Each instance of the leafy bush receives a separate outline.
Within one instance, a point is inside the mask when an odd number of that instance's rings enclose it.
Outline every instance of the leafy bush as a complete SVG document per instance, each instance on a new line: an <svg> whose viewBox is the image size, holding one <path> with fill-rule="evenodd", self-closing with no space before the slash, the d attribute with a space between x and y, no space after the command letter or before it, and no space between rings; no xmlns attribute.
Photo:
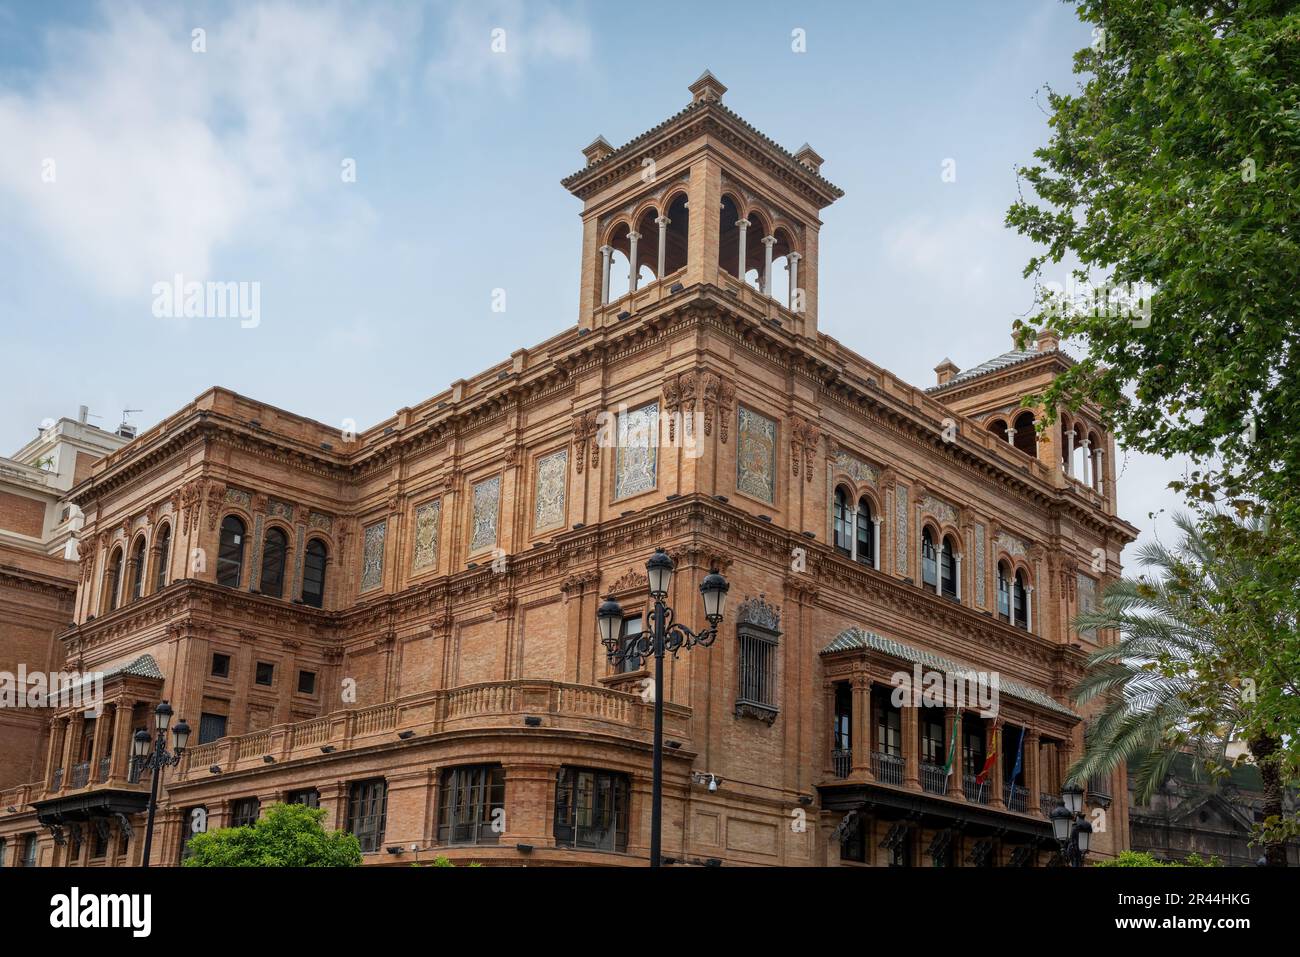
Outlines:
<svg viewBox="0 0 1300 957"><path fill-rule="evenodd" d="M1119 856L1113 859L1097 861L1091 866L1100 867L1215 867L1222 866L1220 861L1217 857L1213 857L1207 862L1197 854L1191 854L1181 862L1168 862L1158 860L1146 852L1136 852L1131 850L1122 852Z"/></svg>
<svg viewBox="0 0 1300 957"><path fill-rule="evenodd" d="M349 867L361 864L361 851L356 836L343 831L326 832L321 823L327 811L298 804L277 804L269 807L263 817L250 826L227 828L194 835L189 844L184 867Z"/></svg>

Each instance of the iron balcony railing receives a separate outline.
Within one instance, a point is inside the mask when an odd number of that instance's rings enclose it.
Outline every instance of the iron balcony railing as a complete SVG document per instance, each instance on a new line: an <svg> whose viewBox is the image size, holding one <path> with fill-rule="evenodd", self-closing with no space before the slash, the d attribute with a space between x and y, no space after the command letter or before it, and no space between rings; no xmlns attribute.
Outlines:
<svg viewBox="0 0 1300 957"><path fill-rule="evenodd" d="M1012 782L1005 782L1004 789L1005 800L1009 810L1025 813L1028 805L1026 789L1021 785L1017 785Z"/></svg>
<svg viewBox="0 0 1300 957"><path fill-rule="evenodd" d="M1044 815L1050 816L1053 810L1062 803L1059 795L1050 793L1040 793L1039 800L1039 808Z"/></svg>
<svg viewBox="0 0 1300 957"><path fill-rule="evenodd" d="M838 778L846 778L850 775L852 763L852 753L850 749L837 749L832 751L832 763L834 776Z"/></svg>
<svg viewBox="0 0 1300 957"><path fill-rule="evenodd" d="M877 782L895 785L902 785L904 777L905 760L900 756L879 752L873 752L871 756L872 770Z"/></svg>
<svg viewBox="0 0 1300 957"><path fill-rule="evenodd" d="M107 782L110 772L111 758L105 757L100 760L97 782L102 783Z"/></svg>
<svg viewBox="0 0 1300 957"><path fill-rule="evenodd" d="M941 795L947 792L948 776L944 766L922 761L920 765L920 779L923 789L928 792Z"/></svg>
<svg viewBox="0 0 1300 957"><path fill-rule="evenodd" d="M56 791L61 790L64 776L64 768L60 767L55 769L51 777L50 786L50 791Z"/></svg>
<svg viewBox="0 0 1300 957"><path fill-rule="evenodd" d="M74 789L83 787L89 782L90 766L90 761L77 763L72 766L69 786Z"/></svg>
<svg viewBox="0 0 1300 957"><path fill-rule="evenodd" d="M977 783L975 779L972 777L963 779L963 789L967 800L973 803L984 804L988 804L988 781L981 783Z"/></svg>

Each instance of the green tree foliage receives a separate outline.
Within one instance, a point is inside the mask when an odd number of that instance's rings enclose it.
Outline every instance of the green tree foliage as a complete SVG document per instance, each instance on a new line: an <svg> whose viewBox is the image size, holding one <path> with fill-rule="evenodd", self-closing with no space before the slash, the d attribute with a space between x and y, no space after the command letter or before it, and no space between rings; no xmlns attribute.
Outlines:
<svg viewBox="0 0 1300 957"><path fill-rule="evenodd" d="M1213 857L1208 861L1193 853L1182 861L1176 862L1159 861L1147 852L1124 851L1114 858L1092 862L1091 866L1100 867L1215 867L1222 866L1219 858Z"/></svg>
<svg viewBox="0 0 1300 957"><path fill-rule="evenodd" d="M190 842L185 867L340 867L357 866L362 862L359 843L354 835L341 831L326 832L321 824L326 811L297 804L277 804L269 807L264 815L251 826L221 829L195 835Z"/></svg>

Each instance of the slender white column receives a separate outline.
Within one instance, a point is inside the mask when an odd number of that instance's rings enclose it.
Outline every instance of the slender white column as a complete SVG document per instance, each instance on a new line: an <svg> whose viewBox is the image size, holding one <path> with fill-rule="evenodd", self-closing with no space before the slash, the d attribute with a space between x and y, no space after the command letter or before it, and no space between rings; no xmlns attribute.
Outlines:
<svg viewBox="0 0 1300 957"><path fill-rule="evenodd" d="M1016 432L1014 428L1009 426L1007 429L1007 441L1009 445L1014 445L1014 440Z"/></svg>
<svg viewBox="0 0 1300 957"><path fill-rule="evenodd" d="M955 569L956 579L955 583L957 600L960 601L962 597L962 556L959 554L955 556Z"/></svg>
<svg viewBox="0 0 1300 957"><path fill-rule="evenodd" d="M639 271L637 263L638 261L638 242L640 238L640 234L634 231L628 234L630 244L629 259L629 293L636 292Z"/></svg>
<svg viewBox="0 0 1300 957"><path fill-rule="evenodd" d="M1033 597L1034 587L1031 585L1026 585L1026 616L1027 630L1032 632L1034 628L1033 617Z"/></svg>
<svg viewBox="0 0 1300 957"><path fill-rule="evenodd" d="M1095 462L1095 485L1096 489L1100 494L1104 494L1104 448L1099 448L1094 450Z"/></svg>
<svg viewBox="0 0 1300 957"><path fill-rule="evenodd" d="M738 278L744 283L746 270L747 230L750 224L747 219L742 219L737 221L736 225L739 230L738 261Z"/></svg>
<svg viewBox="0 0 1300 957"><path fill-rule="evenodd" d="M1091 469L1092 459L1091 454L1090 439L1084 438L1081 444L1083 452L1082 474L1081 479L1085 485L1091 486L1092 482Z"/></svg>
<svg viewBox="0 0 1300 957"><path fill-rule="evenodd" d="M880 521L873 522L873 566L876 570L880 570L880 563L881 559L880 552Z"/></svg>
<svg viewBox="0 0 1300 957"><path fill-rule="evenodd" d="M850 556L852 560L857 561L857 556L856 552L857 546L857 509L855 507L849 510L849 528L850 550Z"/></svg>
<svg viewBox="0 0 1300 957"><path fill-rule="evenodd" d="M771 296L771 274L773 255L773 247L776 241L775 236L765 236L761 241L765 247L765 261L762 282L762 291L764 295Z"/></svg>
<svg viewBox="0 0 1300 957"><path fill-rule="evenodd" d="M1066 452L1065 459L1067 476L1073 476L1073 464L1074 450L1075 432L1072 430L1065 434L1066 446Z"/></svg>
<svg viewBox="0 0 1300 957"><path fill-rule="evenodd" d="M667 216L660 216L655 221L659 228L658 239L658 263L657 278L662 279L665 273L666 253L666 234L667 228L671 221Z"/></svg>
<svg viewBox="0 0 1300 957"><path fill-rule="evenodd" d="M606 305L609 301L609 284L610 278L611 258L613 250L611 246L604 245L599 248L602 255L602 265L601 270L602 274L601 287L601 304Z"/></svg>
<svg viewBox="0 0 1300 957"><path fill-rule="evenodd" d="M789 278L788 301L788 307L794 312L798 297L798 268L801 257L797 252L791 252L788 257L788 274Z"/></svg>

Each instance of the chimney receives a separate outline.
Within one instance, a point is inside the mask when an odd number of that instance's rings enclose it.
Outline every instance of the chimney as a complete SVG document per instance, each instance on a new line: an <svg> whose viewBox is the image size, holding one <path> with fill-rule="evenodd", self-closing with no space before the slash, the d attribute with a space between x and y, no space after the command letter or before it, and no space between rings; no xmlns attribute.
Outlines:
<svg viewBox="0 0 1300 957"><path fill-rule="evenodd" d="M794 155L797 162L806 167L815 173L819 173L824 160L809 144L804 143Z"/></svg>
<svg viewBox="0 0 1300 957"><path fill-rule="evenodd" d="M1046 327L1045 327L1038 333L1037 346L1037 351L1041 353L1051 352L1059 350L1060 339L1058 333Z"/></svg>
<svg viewBox="0 0 1300 957"><path fill-rule="evenodd" d="M587 166L592 166L612 154L615 150L603 136L598 136L594 141L582 150L582 152L587 161Z"/></svg>
<svg viewBox="0 0 1300 957"><path fill-rule="evenodd" d="M701 75L689 88L693 98L691 102L696 103L702 100L720 102L727 89L707 68Z"/></svg>
<svg viewBox="0 0 1300 957"><path fill-rule="evenodd" d="M79 405L78 416L78 420L82 425L87 424L89 413L88 405Z"/></svg>
<svg viewBox="0 0 1300 957"><path fill-rule="evenodd" d="M943 385L947 383L961 371L950 359L946 358L940 364L935 367L938 385Z"/></svg>

